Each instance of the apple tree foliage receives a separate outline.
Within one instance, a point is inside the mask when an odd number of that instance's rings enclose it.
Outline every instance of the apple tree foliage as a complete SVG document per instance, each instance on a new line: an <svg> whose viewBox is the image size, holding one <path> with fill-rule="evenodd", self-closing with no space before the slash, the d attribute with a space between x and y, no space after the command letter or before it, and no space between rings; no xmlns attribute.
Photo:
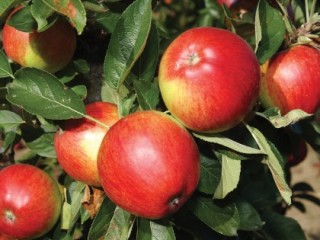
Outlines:
<svg viewBox="0 0 320 240"><path fill-rule="evenodd" d="M101 190L73 180L62 171L57 162L53 142L53 136L62 120L86 117L85 103L102 100L117 104L121 117L139 110L157 109L166 112L157 83L158 64L165 47L181 32L194 26L212 26L229 29L245 39L253 48L261 65L284 47L285 36L310 18L318 22L318 12L309 10L319 8L319 4L311 1L287 0L270 0L250 1L251 6L242 6L240 1L236 8L229 8L209 0L198 1L108 0L61 0L0 0L0 25L1 29L11 9L19 4L26 4L25 14L12 18L11 24L22 31L45 30L59 13L69 20L77 31L77 48L72 61L66 68L54 74L32 68L23 68L9 60L4 51L0 51L0 168L14 163L23 162L35 165L53 175L60 184L64 195L63 210L59 221L53 229L40 239L135 239L139 240L212 239L306 239L305 234L297 221L284 215L287 209L294 206L303 212L304 206L299 200L303 198L319 204L319 200L310 194L313 190L307 183L300 183L292 187L287 159L291 144L302 138L316 151L320 154L320 113L311 115L297 109L282 117L277 109L263 109L258 103L246 120L232 129L218 134L206 134L191 132L196 140L201 153L201 176L198 187L190 201L177 213L165 219L151 220L136 217L116 206Z"/></svg>

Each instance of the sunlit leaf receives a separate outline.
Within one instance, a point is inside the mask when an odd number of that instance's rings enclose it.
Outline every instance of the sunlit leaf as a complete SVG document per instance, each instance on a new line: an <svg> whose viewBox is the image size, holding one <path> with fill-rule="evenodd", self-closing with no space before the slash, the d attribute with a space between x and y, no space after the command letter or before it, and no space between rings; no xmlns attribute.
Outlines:
<svg viewBox="0 0 320 240"><path fill-rule="evenodd" d="M66 16L75 27L79 35L83 32L84 28L86 25L87 18L86 17L86 12L83 5L81 0L64 0L60 1L52 0L43 0L46 4L59 13Z"/></svg>
<svg viewBox="0 0 320 240"><path fill-rule="evenodd" d="M15 74L15 78L13 82L9 84L7 98L10 102L23 108L32 114L36 114L48 119L59 120L73 118L79 118L84 116L85 112L84 104L79 96L71 90L66 88L55 76L40 70L32 68L24 68L19 70Z"/></svg>
<svg viewBox="0 0 320 240"><path fill-rule="evenodd" d="M241 168L241 161L238 161L230 158L225 155L220 155L222 168L221 173L221 178L216 190L214 194L214 198L221 199L225 198L227 194L234 190L237 186L239 182L240 178Z"/></svg>
<svg viewBox="0 0 320 240"><path fill-rule="evenodd" d="M227 148L231 149L240 153L249 154L264 154L264 152L258 149L253 148L242 144L231 139L223 136L219 134L207 134L195 133L194 131L193 135L196 137L205 141L213 143L218 144Z"/></svg>
<svg viewBox="0 0 320 240"><path fill-rule="evenodd" d="M104 62L104 72L106 81L113 89L119 89L125 79L128 75L133 65L137 60L145 46L149 32L151 24L152 11L151 8L151 0L136 0L125 10L119 19L111 36Z"/></svg>
<svg viewBox="0 0 320 240"><path fill-rule="evenodd" d="M285 115L283 116L281 115L279 109L275 108L271 108L262 113L257 113L258 115L263 117L270 121L275 128L280 128L289 126L302 120L310 117L314 115L310 114L309 114L303 111L304 110L297 109L290 111Z"/></svg>
<svg viewBox="0 0 320 240"><path fill-rule="evenodd" d="M109 227L106 234L104 238L106 240L111 240L126 239L129 235L132 223L132 215L129 213L118 207L114 210L114 214L109 224Z"/></svg>
<svg viewBox="0 0 320 240"><path fill-rule="evenodd" d="M282 17L278 9L274 8L265 0L260 0L257 8L256 15L255 19L256 19L255 27L257 36L256 37L257 43L258 45L256 50L256 54L259 60L260 64L262 64L270 58L279 48L283 42L286 31L286 27Z"/></svg>
<svg viewBox="0 0 320 240"><path fill-rule="evenodd" d="M262 150L267 153L267 158L266 156L265 161L268 166L270 170L276 185L281 195L287 204L291 205L291 201L292 191L289 186L286 180L285 173L282 164L283 160L281 155L272 143L266 139L264 135L257 129L253 127L247 126L252 135L255 139L257 143Z"/></svg>

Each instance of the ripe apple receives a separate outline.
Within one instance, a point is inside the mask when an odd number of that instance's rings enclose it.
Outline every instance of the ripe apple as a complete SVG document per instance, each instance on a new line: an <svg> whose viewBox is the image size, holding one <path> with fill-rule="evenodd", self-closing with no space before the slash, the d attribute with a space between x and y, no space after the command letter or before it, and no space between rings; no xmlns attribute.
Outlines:
<svg viewBox="0 0 320 240"><path fill-rule="evenodd" d="M101 144L98 156L98 169L104 191L114 203L131 213L141 217L152 219L159 219L174 213L187 201L194 191L198 183L200 170L199 151L197 146L193 138L187 130L172 117L164 113L151 110L150 111L136 112L129 115L123 118L110 128L103 140Z"/></svg>
<svg viewBox="0 0 320 240"><path fill-rule="evenodd" d="M237 0L217 0L218 3L222 5L223 4L225 4L228 8L232 6L231 5L235 3Z"/></svg>
<svg viewBox="0 0 320 240"><path fill-rule="evenodd" d="M38 33L35 29L33 32L23 32L9 25L8 22L12 15L21 9L23 7L18 7L9 15L8 19L3 28L3 47L5 52L10 59L24 67L33 67L51 72L52 73L59 71L67 65L72 59L76 46L76 34L74 29L64 18L60 18L50 27L44 31Z"/></svg>
<svg viewBox="0 0 320 240"><path fill-rule="evenodd" d="M21 239L26 239L35 238L43 235L53 228L60 215L62 204L62 195L56 182L46 173L40 169L34 166L26 164L14 164L5 168L0 171L0 232L11 237Z"/></svg>
<svg viewBox="0 0 320 240"><path fill-rule="evenodd" d="M0 240L15 240L17 239L6 235L2 233L0 233Z"/></svg>
<svg viewBox="0 0 320 240"><path fill-rule="evenodd" d="M99 125L92 121L85 118L78 119L71 119L66 121L61 125L62 129L58 130L54 138L54 144L58 162L67 174L75 179L90 185L98 187L101 186L97 168L97 157L99 148L103 138L108 129ZM90 116L100 121L110 127L119 120L117 106L113 104L105 102L94 102L86 105L86 113Z"/></svg>
<svg viewBox="0 0 320 240"><path fill-rule="evenodd" d="M311 114L315 113L320 106L320 90L319 86L320 78L320 51L312 47L304 45L296 45L278 53L270 59L266 73L262 79L261 84L260 100L265 108L278 107L282 115L284 115L290 111L296 109L300 109Z"/></svg>
<svg viewBox="0 0 320 240"><path fill-rule="evenodd" d="M165 104L169 111L188 128L200 132L219 132L230 129L242 121L252 108L258 98L260 82L260 65L252 49L244 40L234 33L222 29L211 27L200 27L187 30L175 39L168 47L165 51L162 57L159 68L159 80L160 90Z"/></svg>

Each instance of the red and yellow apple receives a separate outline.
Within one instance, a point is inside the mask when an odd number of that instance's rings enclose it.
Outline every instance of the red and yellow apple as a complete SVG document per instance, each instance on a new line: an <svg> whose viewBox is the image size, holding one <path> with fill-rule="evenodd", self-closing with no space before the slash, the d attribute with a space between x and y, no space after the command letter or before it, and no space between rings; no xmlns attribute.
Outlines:
<svg viewBox="0 0 320 240"><path fill-rule="evenodd" d="M21 9L23 7L18 7L9 15L8 19L3 28L2 34L3 36L3 47L5 52L10 59L24 67L33 67L51 72L53 73L58 71L65 67L72 59L76 46L76 34L74 29L66 20L61 17L50 27L44 31L38 33L35 29L33 32L23 32L9 25L8 22L12 15Z"/></svg>
<svg viewBox="0 0 320 240"><path fill-rule="evenodd" d="M165 217L179 210L182 205L189 199L197 186L199 180L200 164L198 148L193 138L187 130L171 116L161 112L150 110L151 111L135 112L123 118L110 128L103 140L101 144L98 156L98 168L101 181L104 190L111 200L119 206L131 213L141 217L152 219L157 219Z"/></svg>
<svg viewBox="0 0 320 240"><path fill-rule="evenodd" d="M58 186L54 179L49 176L46 172L34 166L26 164L14 164L5 168L0 171L0 233L2 233L13 238L24 239L29 239L39 237L51 230L57 221L60 215L62 204L62 195Z"/></svg>
<svg viewBox="0 0 320 240"><path fill-rule="evenodd" d="M55 134L54 143L58 162L67 174L76 180L81 181L89 185L98 187L101 186L97 168L97 157L99 148L103 138L108 129L92 121L85 118L81 118L79 119L71 119L67 120L61 124L61 129ZM110 127L117 122L119 118L117 106L111 103L105 102L94 102L86 105L86 113L90 116Z"/></svg>
<svg viewBox="0 0 320 240"><path fill-rule="evenodd" d="M259 92L260 80L260 65L251 47L241 38L237 35L229 31L217 28L209 27L200 27L190 29L186 31L173 40L164 53L161 60L159 68L159 84L162 97L166 106L171 113L188 128L200 132L219 132L230 129L242 121L253 107L257 100Z"/></svg>
<svg viewBox="0 0 320 240"><path fill-rule="evenodd" d="M296 109L300 109L311 114L315 113L320 106L320 89L319 85L320 79L320 51L317 49L310 46L302 45L297 45L289 48L278 53L270 59L266 73L262 79L261 84L260 100L265 108L278 107L282 115L284 115L290 111Z"/></svg>

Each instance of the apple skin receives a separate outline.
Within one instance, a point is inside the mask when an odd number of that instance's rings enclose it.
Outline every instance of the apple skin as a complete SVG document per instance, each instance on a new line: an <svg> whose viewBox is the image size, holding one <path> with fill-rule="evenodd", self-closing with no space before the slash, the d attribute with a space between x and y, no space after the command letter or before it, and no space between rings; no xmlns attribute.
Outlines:
<svg viewBox="0 0 320 240"><path fill-rule="evenodd" d="M241 38L235 34L226 30L212 27L199 27L190 29L179 35L168 47L165 51L162 57L159 68L159 84L162 97L166 106L170 112L188 128L200 132L219 132L230 129L242 121L252 108L257 100L259 92L261 74L260 73L260 66L256 57L250 46Z"/></svg>
<svg viewBox="0 0 320 240"><path fill-rule="evenodd" d="M312 47L304 45L296 45L278 53L270 59L266 73L262 79L261 84L260 101L265 108L278 107L282 115L284 115L290 111L296 109L300 109L311 114L315 113L320 106L320 90L319 86L320 78L320 51Z"/></svg>
<svg viewBox="0 0 320 240"><path fill-rule="evenodd" d="M62 204L62 195L57 183L44 171L34 166L26 164L14 164L5 168L0 171L0 232L11 237L21 239L29 239L38 237L43 235L53 228L60 215Z"/></svg>
<svg viewBox="0 0 320 240"><path fill-rule="evenodd" d="M185 128L172 117L159 111L149 110L150 111L136 112L131 114L123 118L110 128L103 140L98 155L98 168L101 181L104 190L111 200L120 207L133 214L144 218L157 219L168 216L179 210L182 205L189 199L197 186L199 179L200 169L199 150L193 138Z"/></svg>
<svg viewBox="0 0 320 240"><path fill-rule="evenodd" d="M235 3L237 0L217 0L217 3L221 5L224 4L229 8L230 6L231 8L231 5Z"/></svg>
<svg viewBox="0 0 320 240"><path fill-rule="evenodd" d="M30 33L21 31L5 23L2 34L3 36L3 47L5 52L10 59L24 67L33 67L53 73L57 72L66 66L72 59L76 46L76 34L74 29L64 18L59 18L51 27L42 32L34 31ZM15 12L19 11L22 7L18 7L9 15L8 20Z"/></svg>
<svg viewBox="0 0 320 240"><path fill-rule="evenodd" d="M306 142L303 140L301 138L297 145L292 147L295 147L289 155L288 154L287 161L289 166L292 167L297 165L302 162L306 158L307 154L308 151Z"/></svg>
<svg viewBox="0 0 320 240"><path fill-rule="evenodd" d="M109 129L103 127L92 121L85 118L81 118L79 119L71 119L64 122L61 126L63 130L59 130L54 137L54 144L58 162L67 174L76 180L80 181L92 186L100 187L101 185L97 167L97 157L100 145L104 136ZM100 121L110 127L119 120L118 109L116 105L106 102L94 102L86 105L86 113L90 116Z"/></svg>

